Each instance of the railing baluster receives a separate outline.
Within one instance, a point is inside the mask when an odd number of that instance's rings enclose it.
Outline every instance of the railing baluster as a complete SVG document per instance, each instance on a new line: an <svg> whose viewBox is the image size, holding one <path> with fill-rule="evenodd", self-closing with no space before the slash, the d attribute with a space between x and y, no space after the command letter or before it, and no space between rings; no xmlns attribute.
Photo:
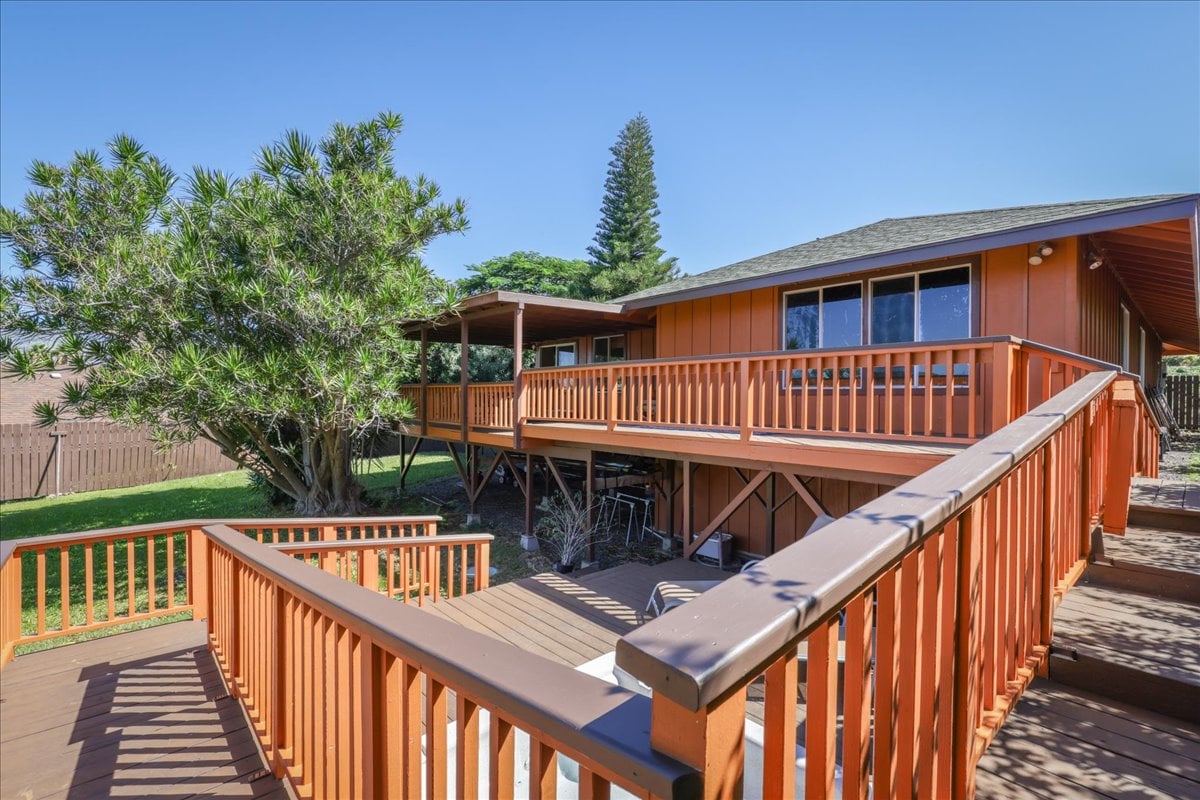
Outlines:
<svg viewBox="0 0 1200 800"><path fill-rule="evenodd" d="M493 712L490 719L489 766L489 795L492 800L512 797L515 783L515 735L512 723ZM580 787L582 792L584 783L583 776L584 768L580 765Z"/></svg>
<svg viewBox="0 0 1200 800"><path fill-rule="evenodd" d="M763 767L762 785L764 797L793 798L796 792L795 777L796 731L798 692L798 666L796 650L792 649L766 669L764 684Z"/></svg>
<svg viewBox="0 0 1200 800"><path fill-rule="evenodd" d="M69 548L66 544L59 548L60 558L60 590L61 620L60 629L65 630L71 627L70 612L70 583Z"/></svg>

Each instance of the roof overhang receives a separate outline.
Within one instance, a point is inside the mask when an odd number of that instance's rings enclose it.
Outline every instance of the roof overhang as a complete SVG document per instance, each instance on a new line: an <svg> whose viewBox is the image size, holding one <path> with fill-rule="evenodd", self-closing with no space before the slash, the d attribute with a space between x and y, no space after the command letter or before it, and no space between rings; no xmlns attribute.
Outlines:
<svg viewBox="0 0 1200 800"><path fill-rule="evenodd" d="M514 320L517 309L522 309L523 340L524 344L579 338L583 336L614 334L651 325L651 313L647 311L628 311L618 304L552 297L505 291L494 291L467 298L452 312L425 323L407 326L404 330L406 338L416 338L425 330L429 341L455 343L461 342L461 321L467 321L469 343L512 347L514 339Z"/></svg>
<svg viewBox="0 0 1200 800"><path fill-rule="evenodd" d="M967 255L983 251L1063 237L1087 235L1117 229L1182 219L1193 220L1192 235L1197 235L1195 222L1200 195L1189 195L1126 209L1083 215L1066 220L1018 227L987 234L947 240L931 244L877 253L861 257L710 284L626 301L623 306L628 309L640 309L717 295L823 279L920 262ZM1193 272L1197 265L1193 256Z"/></svg>

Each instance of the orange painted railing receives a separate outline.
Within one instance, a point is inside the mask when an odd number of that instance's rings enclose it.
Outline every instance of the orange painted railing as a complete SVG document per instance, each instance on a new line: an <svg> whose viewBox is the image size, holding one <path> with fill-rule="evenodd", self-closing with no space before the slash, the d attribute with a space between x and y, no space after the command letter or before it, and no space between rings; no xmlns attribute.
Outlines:
<svg viewBox="0 0 1200 800"><path fill-rule="evenodd" d="M443 425L460 425L462 419L461 388L459 384L434 384L427 387L428 416L425 421L430 424Z"/></svg>
<svg viewBox="0 0 1200 800"><path fill-rule="evenodd" d="M186 520L5 541L0 546L0 598L3 602L0 625L0 665L11 659L17 646L193 611L199 581L194 544L200 530L214 520ZM260 542L358 542L390 537L436 538L439 516L384 518L307 518L228 520L222 523Z"/></svg>
<svg viewBox="0 0 1200 800"><path fill-rule="evenodd" d="M368 540L295 543L273 545L275 549L359 585L403 601L423 605L481 590L489 585L491 534L476 533L442 536L415 536Z"/></svg>
<svg viewBox="0 0 1200 800"><path fill-rule="evenodd" d="M704 772L704 797L739 796L743 779L762 787L763 795L792 797L801 779L806 797L832 797L840 779L842 797L970 797L976 762L1017 699L1047 657L1054 607L1085 566L1096 516L1096 487L1106 485L1106 470L1133 467L1104 457L1114 446L1108 421L1116 372L1089 373L1048 402L969 449L690 601L685 613L671 612L626 635L618 644L617 663L653 689L652 741L655 748ZM743 757L747 688L761 676L764 708L762 774L746 776ZM804 694L805 766L796 770L798 681Z"/></svg>
<svg viewBox="0 0 1200 800"><path fill-rule="evenodd" d="M944 342L868 346L843 349L624 362L526 370L523 374L524 393L522 423L550 423L631 428L637 427L738 433L743 440L755 435L811 434L910 440L946 439L970 443L1000 428L1092 372L1113 369L1112 365L1012 337L988 337ZM472 429L513 429L515 418L513 383L470 385L468 419ZM462 414L458 386L430 386L430 423L460 426ZM1149 434L1144 449L1149 463Z"/></svg>
<svg viewBox="0 0 1200 800"><path fill-rule="evenodd" d="M3 563L3 642L0 646L0 664L10 659L16 646L192 610L190 523L176 522L7 541L0 552ZM72 572L82 565L81 580L72 580ZM28 603L23 596L33 589Z"/></svg>
<svg viewBox="0 0 1200 800"><path fill-rule="evenodd" d="M559 757L578 763L579 797L605 798L618 785L640 797L680 797L694 794L694 771L651 751L646 729L632 722L649 716L649 701L590 676L356 586L218 525L204 530L212 587L207 602L211 646L225 680L245 707L274 774L288 779L300 797L511 797L519 794L540 798L557 798Z"/></svg>
<svg viewBox="0 0 1200 800"><path fill-rule="evenodd" d="M512 382L500 383L473 383L468 386L468 418L472 427L503 429L512 429L514 422L514 387Z"/></svg>

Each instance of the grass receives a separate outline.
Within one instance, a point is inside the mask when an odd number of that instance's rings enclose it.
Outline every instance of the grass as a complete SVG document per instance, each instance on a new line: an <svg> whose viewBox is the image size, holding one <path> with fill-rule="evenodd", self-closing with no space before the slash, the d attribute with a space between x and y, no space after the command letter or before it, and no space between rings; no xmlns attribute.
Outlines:
<svg viewBox="0 0 1200 800"><path fill-rule="evenodd" d="M291 510L274 508L250 487L247 473L237 471L123 489L91 492L58 497L0 503L0 538L13 539L194 518L254 518L288 516ZM108 551L103 543L67 547L70 623L82 626L86 620L85 563L88 549L92 550L94 620L107 620ZM426 507L413 508L414 501L398 496L399 455L360 463L359 480L366 486L368 503L384 513L429 513ZM154 536L156 608L167 607L167 548L172 546L177 602L186 602L186 543L183 536ZM46 551L45 566L46 630L59 629L62 621L61 570L63 548ZM37 631L37 555L27 552L22 561L22 627L27 634ZM19 654L188 617L179 614L142 620L22 646ZM144 612L149 609L148 537L133 540L133 609ZM125 540L113 545L114 616L128 615L130 562ZM419 454L408 475L409 488L455 472L448 455Z"/></svg>
<svg viewBox="0 0 1200 800"><path fill-rule="evenodd" d="M289 510L272 508L250 488L246 471L235 471L199 477L167 481L144 486L0 503L0 539L20 538L183 519L208 518L252 518L290 515ZM386 508L394 503L394 493L389 493L399 482L399 456L390 456L362 463L359 479L367 488L367 501ZM447 454L419 454L408 475L408 487L454 473L454 466Z"/></svg>

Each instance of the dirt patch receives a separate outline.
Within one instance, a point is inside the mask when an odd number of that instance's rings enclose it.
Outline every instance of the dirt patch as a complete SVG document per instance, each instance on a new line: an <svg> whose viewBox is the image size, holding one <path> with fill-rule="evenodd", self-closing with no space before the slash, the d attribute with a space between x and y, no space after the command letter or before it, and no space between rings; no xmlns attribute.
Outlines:
<svg viewBox="0 0 1200 800"><path fill-rule="evenodd" d="M519 488L493 478L485 488L476 505L482 522L475 526L466 526L467 503L462 481L457 475L432 480L398 494L398 499L406 509L420 508L422 513L434 513L443 516L446 521L440 530L447 533L468 530L486 531L496 536L492 549L492 564L500 570L493 582L500 583L551 570L555 559L554 554L543 544L540 550L531 553L520 548L520 538L524 530L525 500ZM598 561L595 569L603 569L632 561L652 564L668 560L673 556L661 550L658 540L651 537L625 545L625 530L602 531L596 549Z"/></svg>

